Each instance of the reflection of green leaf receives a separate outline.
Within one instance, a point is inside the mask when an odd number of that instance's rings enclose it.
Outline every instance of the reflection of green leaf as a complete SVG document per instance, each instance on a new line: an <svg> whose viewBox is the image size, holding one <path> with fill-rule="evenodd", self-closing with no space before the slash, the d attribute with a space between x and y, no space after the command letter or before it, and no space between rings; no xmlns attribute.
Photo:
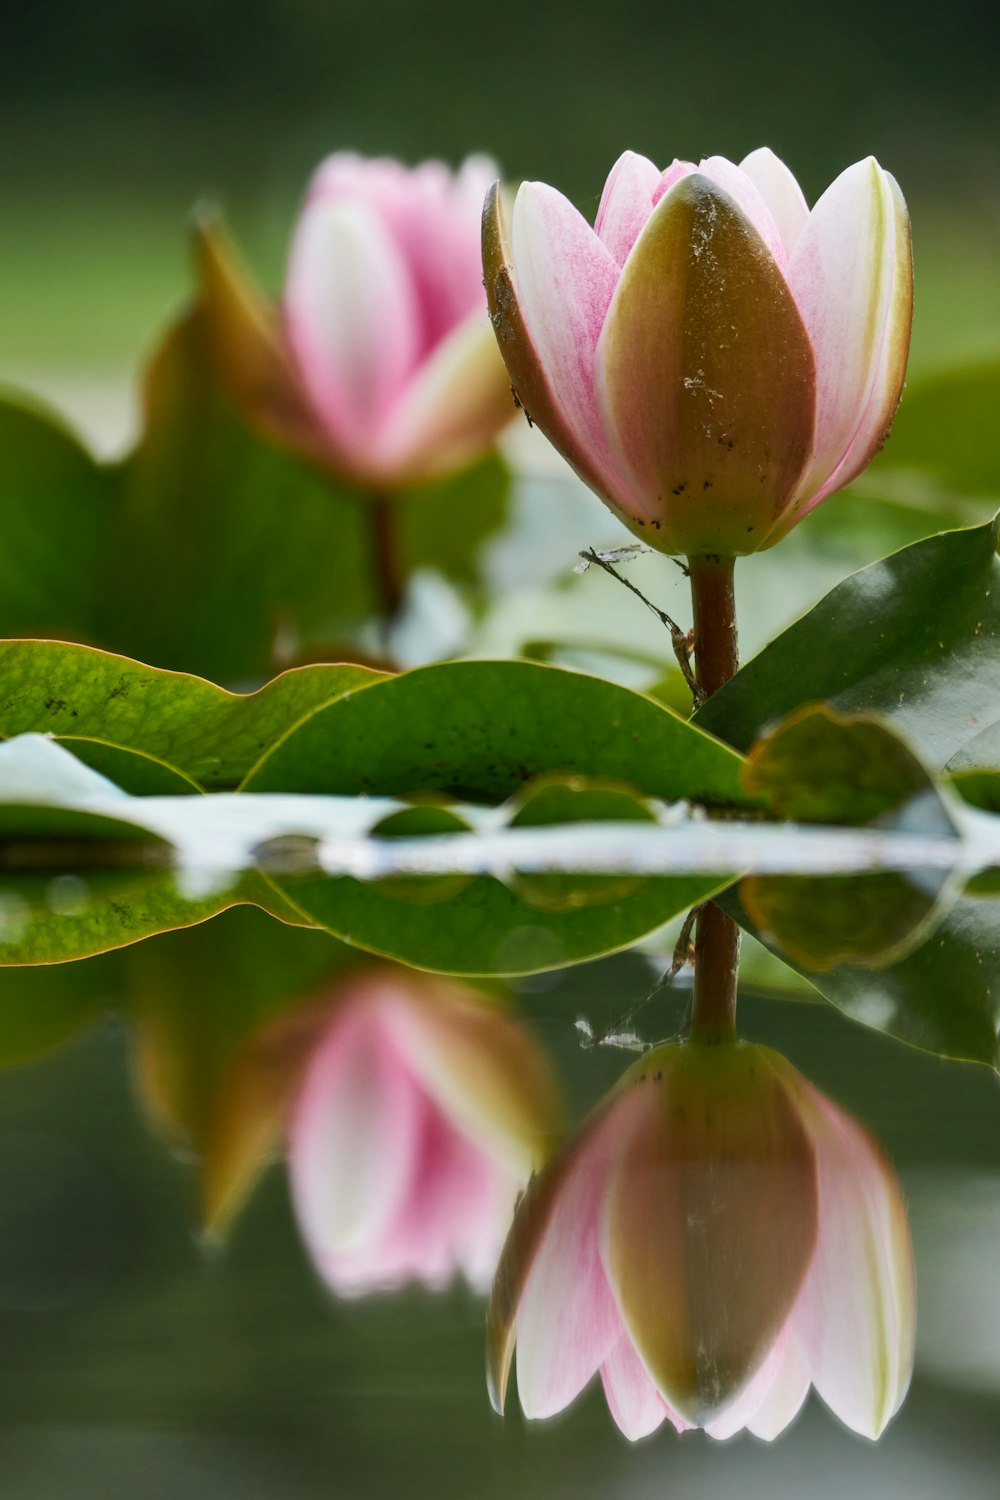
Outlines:
<svg viewBox="0 0 1000 1500"><path fill-rule="evenodd" d="M50 964L83 958L137 942L144 938L202 922L235 905L247 903L263 906L285 921L308 923L260 875L249 871L229 886L204 896L187 897L178 888L175 872L166 869L96 871L5 877L0 884L0 965Z"/></svg>
<svg viewBox="0 0 1000 1500"><path fill-rule="evenodd" d="M808 702L825 699L842 712L869 712L883 718L914 744L917 753L933 767L992 763L987 757L1000 748L987 740L1000 700L1000 561L996 555L997 525L992 523L923 540L845 580L746 666L697 713L696 723L745 750L768 724Z"/></svg>
<svg viewBox="0 0 1000 1500"><path fill-rule="evenodd" d="M932 778L903 740L880 722L857 715L843 717L824 705L810 705L796 712L762 737L751 749L744 777L749 790L766 795L771 809L777 816L809 823L859 825L886 817L920 794L935 792Z"/></svg>
<svg viewBox="0 0 1000 1500"><path fill-rule="evenodd" d="M936 1055L1000 1066L1000 906L993 900L964 896L953 903L944 918L919 945L899 960L878 969L843 962L826 972L795 960L785 959L827 998L856 1020ZM734 893L728 893L721 903L757 937L762 937Z"/></svg>
<svg viewBox="0 0 1000 1500"><path fill-rule="evenodd" d="M127 791L149 792L152 769L110 752L124 750L165 762L167 776L171 770L213 791L236 785L267 748L309 711L349 690L377 679L380 675L360 666L312 666L284 673L253 694L235 695L199 678L153 668L133 660L84 647L45 641L0 641L0 678L5 686L0 706L0 738L33 731L54 734L85 761L114 776ZM88 741L102 742L96 755Z"/></svg>
<svg viewBox="0 0 1000 1500"><path fill-rule="evenodd" d="M510 827L540 827L577 822L652 822L654 814L647 805L626 789L611 784L540 778L527 787L510 821ZM519 873L507 883L530 906L537 910L563 911L622 902L646 885L642 877L574 874L529 874Z"/></svg>
<svg viewBox="0 0 1000 1500"><path fill-rule="evenodd" d="M616 897L596 905L537 905L499 881L485 876L472 879L442 903L425 905L398 899L380 883L364 884L346 877L282 883L281 890L306 918L346 941L420 968L443 973L474 976L524 974L552 969L625 948L716 890L722 882L716 876L654 877L626 884L626 893L603 892Z"/></svg>
<svg viewBox="0 0 1000 1500"><path fill-rule="evenodd" d="M597 678L535 663L468 661L423 668L382 682L313 714L271 751L248 777L243 790L405 795L418 791L441 791L468 800L502 801L535 775L571 774L621 781L648 795L713 803L747 803L740 781L741 761L732 752L642 695Z"/></svg>
<svg viewBox="0 0 1000 1500"><path fill-rule="evenodd" d="M175 1128L197 1146L209 1127L221 1076L249 1036L363 960L362 956L320 932L286 927L270 921L260 912L244 907L227 912L211 925L174 933L129 955L131 978L128 1007L141 1028L143 1048L154 1048L161 1090L160 1107Z"/></svg>
<svg viewBox="0 0 1000 1500"><path fill-rule="evenodd" d="M739 887L740 899L756 930L782 956L805 967L810 973L825 973L843 963L880 968L913 948L936 911L943 878L920 884L895 871L865 874L816 877L773 876L744 878Z"/></svg>
<svg viewBox="0 0 1000 1500"><path fill-rule="evenodd" d="M967 803L988 813L1000 814L1000 771L975 770L957 771L950 777L949 784Z"/></svg>
<svg viewBox="0 0 1000 1500"><path fill-rule="evenodd" d="M44 1055L65 1042L98 1017L121 1004L127 982L123 954L115 953L91 959L86 964L8 968L0 976L0 1068L15 1066ZM4 898L0 888L0 912Z"/></svg>

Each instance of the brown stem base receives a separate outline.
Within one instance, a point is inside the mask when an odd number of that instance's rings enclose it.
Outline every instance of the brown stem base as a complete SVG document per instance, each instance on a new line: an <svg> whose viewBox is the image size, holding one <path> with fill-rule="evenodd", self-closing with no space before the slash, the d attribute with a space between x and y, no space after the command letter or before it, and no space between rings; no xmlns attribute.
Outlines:
<svg viewBox="0 0 1000 1500"><path fill-rule="evenodd" d="M379 608L384 630L388 630L400 613L405 591L405 586L398 544L396 501L383 495L375 495L366 501L371 510L371 531L375 580Z"/></svg>
<svg viewBox="0 0 1000 1500"><path fill-rule="evenodd" d="M689 557L688 562L693 602L695 667L698 685L704 697L709 697L727 682L738 669L739 661L734 582L734 558L713 556Z"/></svg>

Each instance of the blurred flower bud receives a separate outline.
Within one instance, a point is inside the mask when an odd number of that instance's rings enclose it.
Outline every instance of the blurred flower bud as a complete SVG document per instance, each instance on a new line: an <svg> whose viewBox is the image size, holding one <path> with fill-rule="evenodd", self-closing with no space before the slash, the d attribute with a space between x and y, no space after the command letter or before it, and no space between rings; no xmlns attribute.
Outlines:
<svg viewBox="0 0 1000 1500"><path fill-rule="evenodd" d="M554 1084L542 1059L523 1033L483 997L462 986L386 968L360 972L342 987L307 1064L290 1116L288 1146L293 1201L300 1229L316 1269L335 1292L345 1295L395 1287L411 1279L440 1288L460 1270L475 1288L487 1289L518 1193L550 1153L559 1133Z"/></svg>
<svg viewBox="0 0 1000 1500"><path fill-rule="evenodd" d="M566 1407L599 1370L614 1420L630 1439L641 1438L668 1419L678 1431L697 1425L722 1439L745 1427L770 1440L794 1418L812 1385L847 1426L875 1439L905 1396L913 1362L914 1276L905 1207L894 1175L871 1138L777 1055L764 1048L734 1043L665 1045L645 1055L523 1197L499 1263L489 1313L488 1375L492 1400L501 1411L516 1338L520 1402L528 1417L547 1417Z"/></svg>
<svg viewBox="0 0 1000 1500"><path fill-rule="evenodd" d="M593 230L563 196L543 183L525 182L517 193L509 242L496 187L486 199L483 260L494 328L518 398L533 421L628 527L657 549L670 554L737 556L771 546L816 505L859 473L885 440L902 390L913 310L909 221L898 186L872 157L845 170L810 211L792 174L769 150L760 148L737 166L719 156L694 164L675 161L664 173L644 157L626 151L607 180Z"/></svg>
<svg viewBox="0 0 1000 1500"><path fill-rule="evenodd" d="M486 158L470 157L456 174L434 160L410 169L390 159L368 160L347 152L332 156L316 171L294 234L280 313L252 290L216 229L202 224L198 244L203 299L215 361L224 383L251 422L339 475L372 489L393 490L456 471L483 455L511 415L509 385L490 330L482 282L479 224L483 195L497 168Z"/></svg>

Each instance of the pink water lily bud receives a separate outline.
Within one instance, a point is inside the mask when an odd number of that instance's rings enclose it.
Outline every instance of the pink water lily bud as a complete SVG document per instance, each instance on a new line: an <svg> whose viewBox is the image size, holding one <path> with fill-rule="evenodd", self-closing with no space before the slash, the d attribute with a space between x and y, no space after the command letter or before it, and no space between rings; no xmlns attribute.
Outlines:
<svg viewBox="0 0 1000 1500"><path fill-rule="evenodd" d="M902 390L912 315L912 272L909 221L897 183L872 157L847 168L810 211L792 174L772 152L761 148L736 165L718 156L661 170L645 157L626 151L607 179L593 229L561 194L542 183L525 182L518 191L509 234L496 187L486 198L483 233L484 263L494 329L518 399L532 420L630 529L663 553L692 556L737 556L771 546L814 507L861 472L885 440Z"/></svg>
<svg viewBox="0 0 1000 1500"><path fill-rule="evenodd" d="M801 1408L811 1385L849 1428L877 1438L905 1396L912 1366L915 1313L912 1252L904 1203L891 1168L867 1133L771 1050L734 1042L720 1045L670 1044L646 1053L522 1199L497 1269L488 1318L488 1381L493 1402L501 1412L516 1339L519 1399L528 1418L545 1418L565 1408L599 1371L613 1419L629 1439L642 1438L667 1420L679 1431L699 1426L721 1440L744 1428L769 1441L785 1428Z"/></svg>
<svg viewBox="0 0 1000 1500"><path fill-rule="evenodd" d="M390 159L369 160L345 151L330 157L315 173L293 236L283 297L278 311L251 288L216 230L203 225L198 246L204 303L215 360L228 388L251 421L341 476L379 490L393 490L456 471L484 454L512 414L508 382L491 333L482 279L479 234L482 198L497 169L486 157L470 157L456 173L432 160L412 169Z"/></svg>
<svg viewBox="0 0 1000 1500"><path fill-rule="evenodd" d="M464 987L387 968L362 972L344 986L308 1062L290 1116L288 1150L293 1203L300 1230L318 1273L339 1296L394 1288L412 1279L438 1289L460 1271L477 1290L488 1287L518 1194L552 1150L560 1130L554 1083L542 1058L525 1034L486 998Z"/></svg>

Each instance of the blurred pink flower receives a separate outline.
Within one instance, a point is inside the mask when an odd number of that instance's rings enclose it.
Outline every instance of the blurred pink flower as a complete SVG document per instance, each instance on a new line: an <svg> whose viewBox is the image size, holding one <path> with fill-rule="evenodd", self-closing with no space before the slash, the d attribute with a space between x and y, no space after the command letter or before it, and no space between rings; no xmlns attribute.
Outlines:
<svg viewBox="0 0 1000 1500"><path fill-rule="evenodd" d="M396 1287L411 1279L439 1289L460 1271L476 1289L487 1289L518 1193L549 1153L559 1133L553 1083L540 1055L522 1032L483 997L463 987L386 968L360 973L345 984L309 1059L290 1116L288 1147L293 1201L300 1230L318 1272L336 1293L346 1295Z"/></svg>
<svg viewBox="0 0 1000 1500"><path fill-rule="evenodd" d="M203 227L200 243L203 292L217 364L231 391L250 419L339 474L373 489L392 490L458 470L484 454L512 413L509 384L491 333L482 280L479 228L483 196L497 169L486 157L470 157L455 174L434 160L411 169L391 159L367 159L345 152L332 155L315 173L293 236L280 317L244 284L218 234Z"/></svg>
<svg viewBox="0 0 1000 1500"><path fill-rule="evenodd" d="M501 1411L516 1337L520 1401L527 1417L545 1418L567 1407L599 1369L611 1412L626 1437L638 1440L667 1420L679 1431L698 1425L720 1440L745 1427L768 1441L785 1428L801 1408L811 1384L846 1425L874 1440L901 1404L911 1374L915 1320L912 1252L904 1203L892 1169L866 1132L770 1050L735 1042L718 1046L676 1043L654 1050L634 1066L574 1140L532 1184L521 1202L497 1271L489 1315L488 1373L492 1400Z"/></svg>
<svg viewBox="0 0 1000 1500"><path fill-rule="evenodd" d="M627 151L611 170L592 229L563 196L543 183L526 182L517 193L509 242L496 188L486 200L483 261L496 335L519 400L536 424L626 525L658 549L671 554L736 556L771 546L816 505L863 470L887 436L903 384L913 308L909 220L897 183L871 157L845 170L810 210L793 175L771 151L762 147L736 165L719 156L694 164L676 161L664 172L644 157Z"/></svg>

